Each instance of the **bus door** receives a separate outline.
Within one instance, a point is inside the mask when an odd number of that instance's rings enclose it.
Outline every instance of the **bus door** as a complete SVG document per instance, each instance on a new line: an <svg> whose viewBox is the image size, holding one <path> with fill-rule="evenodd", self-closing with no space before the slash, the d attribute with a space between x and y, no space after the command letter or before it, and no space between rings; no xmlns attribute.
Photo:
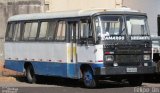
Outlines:
<svg viewBox="0 0 160 93"><path fill-rule="evenodd" d="M94 38L91 21L90 19L84 19L86 18L82 19L81 18L79 25L79 36L77 48L77 58L79 59L77 59L80 64L94 64L92 63L96 62L96 58L95 53L96 53L95 51L97 46L94 44L94 41L93 36ZM103 54L103 52L101 53L97 52L98 57L100 57L101 54ZM101 47L100 50L102 50Z"/></svg>
<svg viewBox="0 0 160 93"><path fill-rule="evenodd" d="M67 76L71 78L77 78L78 73L77 68L77 46L76 42L78 37L78 21L69 21L68 24L68 29L67 27L68 31L67 29L68 33L68 36L67 34L68 38L67 37L68 41L67 39L68 42L67 47Z"/></svg>

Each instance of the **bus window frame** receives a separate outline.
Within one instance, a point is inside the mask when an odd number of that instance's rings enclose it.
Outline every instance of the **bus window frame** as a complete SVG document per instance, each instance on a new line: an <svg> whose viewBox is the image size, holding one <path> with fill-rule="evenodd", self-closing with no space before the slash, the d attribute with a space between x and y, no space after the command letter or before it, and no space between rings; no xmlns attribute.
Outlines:
<svg viewBox="0 0 160 93"><path fill-rule="evenodd" d="M39 20L39 28L38 32L37 36L38 34L36 41L41 42L66 42L66 36L67 34L66 33L68 32L65 32L65 39L63 40L55 40L56 34L57 34L58 24L59 21L65 21L67 24L67 20L64 18L57 18L53 19L43 19ZM52 22L55 21L56 23L55 31L53 35L53 39L49 40L40 40L39 37L41 25L42 22ZM66 28L67 30L67 26L66 24ZM50 31L50 26L49 29ZM53 28L52 29L53 31Z"/></svg>
<svg viewBox="0 0 160 93"><path fill-rule="evenodd" d="M93 27L94 31L94 33L96 33L96 29L95 20L97 16L105 15L108 16L122 16L123 22L123 24L125 28L124 33L125 31L125 34L121 36L125 36L126 40L128 36L128 29L126 23L126 16L128 15L120 14L94 14L92 17L92 19L93 23L92 21L93 25L94 29ZM99 44L100 42L98 41L102 41L97 38L97 34L94 34L95 38L94 36L95 44Z"/></svg>
<svg viewBox="0 0 160 93"><path fill-rule="evenodd" d="M14 23L14 28L13 26L14 30L13 28L14 32L14 37L13 35L14 40L13 41L17 42L22 40L22 36L23 30L22 22L21 21L17 21L15 22ZM17 38L16 31L15 30L15 26L16 24L20 24L20 35L18 41Z"/></svg>
<svg viewBox="0 0 160 93"><path fill-rule="evenodd" d="M23 21L23 25L22 28L23 26L22 32L23 32L22 36L22 40L20 41L26 41L24 42L28 41L27 42L37 41L37 37L39 25L39 20L26 20L28 21ZM33 22L38 23L36 36L34 40L31 40L27 39L29 40L24 40L25 27L25 24L28 23L35 23Z"/></svg>
<svg viewBox="0 0 160 93"><path fill-rule="evenodd" d="M70 42L77 43L77 45L80 39L80 29L79 31L80 27L80 18L75 18L73 19L68 19L66 20L67 26L67 30L66 35L67 33L66 41L70 43ZM76 32L79 32L75 34L77 35L78 33L78 37L76 39L76 36L73 36L73 40L74 39L73 41L71 35L72 37L71 33L72 34L69 30L70 30L69 27L70 22L71 24L76 23L78 24L78 31Z"/></svg>
<svg viewBox="0 0 160 93"><path fill-rule="evenodd" d="M82 17L80 18L79 27L79 39L78 44L84 45L83 44L87 45L91 45L95 44L95 40L94 42L95 38L94 40L95 36L94 26L93 23L94 25L92 16L88 16L86 17ZM81 37L81 23L84 21L86 21L89 25L88 37L85 38ZM90 32L92 32L92 36L90 36Z"/></svg>
<svg viewBox="0 0 160 93"><path fill-rule="evenodd" d="M5 41L9 42L13 42L13 41L14 36L13 38L14 34L15 31L13 30L14 28L14 22L9 22L8 21L7 26L5 37ZM11 25L13 25L12 28L12 37L11 39L8 39L9 34L11 27Z"/></svg>
<svg viewBox="0 0 160 93"><path fill-rule="evenodd" d="M78 39L77 37L76 42L77 44L81 44L80 42L82 38L80 36L80 29L81 31L80 27L81 23L80 25L81 20L90 20L90 24L91 26L90 31L92 31L92 34L93 38L92 43L87 43L90 44L94 44L94 35L95 35L94 33L92 16L84 16L80 17L76 17L62 18L46 19L30 20L24 20L12 21L8 22L7 27L6 34L6 36L8 32L10 27L10 24L13 24L20 23L21 28L20 29L21 32L20 39L16 41L13 41L13 39L11 40L7 40L5 41L16 42L68 42L68 35L67 37L68 33L67 31L68 27L68 22L71 21L77 21L78 23ZM66 28L65 32L66 30L65 35L65 39L63 40L55 40L55 37L57 33L58 25L56 25L56 29L54 30L57 32L55 32L52 40L40 40L39 37L41 25L42 22L51 22L53 21L57 22L55 23L58 24L58 22L63 21L65 21L65 26L66 24L65 30ZM33 22L38 23L36 38L33 40L28 40L30 39L24 40L25 24L26 23L35 23ZM15 33L14 29L11 29L14 31L14 35ZM88 42L88 40L90 38L86 38Z"/></svg>
<svg viewBox="0 0 160 93"><path fill-rule="evenodd" d="M56 32L54 33L54 37L53 41L56 42L66 42L67 38L66 40L67 36L67 20L65 19L57 19L56 23L57 21L56 26L56 31L55 29ZM59 22L63 22L64 20L65 24L65 36L64 40L56 40L57 33L58 32Z"/></svg>
<svg viewBox="0 0 160 93"><path fill-rule="evenodd" d="M54 40L55 36L55 32L53 35L53 39L49 40L43 40L39 39L40 32L41 28L41 24L44 22L49 22L47 23L55 21L56 23L55 31L57 28L57 20L53 19L42 19L44 20L39 20L39 28L37 36L38 34L37 39L36 41L43 42L52 42L56 40ZM50 30L50 26L49 29L47 30ZM52 28L52 30L53 30L53 29Z"/></svg>
<svg viewBox="0 0 160 93"><path fill-rule="evenodd" d="M11 22L8 22L7 25L5 36L5 41L9 41L11 40L8 40L8 36L11 25Z"/></svg>
<svg viewBox="0 0 160 93"><path fill-rule="evenodd" d="M22 32L23 34L22 28L23 30L22 22L20 21L10 21L12 22L8 22L7 25L6 31L5 38L8 38L8 36L11 25L13 25L12 27L12 31L13 35L12 33L12 39L11 40L5 39L5 41L10 42L18 42L22 40ZM17 38L15 28L16 24L19 24L20 26L20 36L18 40L15 38Z"/></svg>

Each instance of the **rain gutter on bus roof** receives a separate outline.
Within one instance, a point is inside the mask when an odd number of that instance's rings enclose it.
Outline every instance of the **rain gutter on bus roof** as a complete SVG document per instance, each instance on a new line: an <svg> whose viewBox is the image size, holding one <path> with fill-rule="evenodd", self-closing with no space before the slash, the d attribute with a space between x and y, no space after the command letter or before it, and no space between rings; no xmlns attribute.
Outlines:
<svg viewBox="0 0 160 93"><path fill-rule="evenodd" d="M145 13L141 13L137 11L132 11L126 10L128 11L118 10L111 10L103 9L99 9L97 10L88 10L72 11L57 12L49 13L42 13L26 14L16 15L9 18L8 21L16 21L29 20L33 20L46 19L61 18L65 18L76 17L91 16L97 14L126 14L141 15L146 15Z"/></svg>

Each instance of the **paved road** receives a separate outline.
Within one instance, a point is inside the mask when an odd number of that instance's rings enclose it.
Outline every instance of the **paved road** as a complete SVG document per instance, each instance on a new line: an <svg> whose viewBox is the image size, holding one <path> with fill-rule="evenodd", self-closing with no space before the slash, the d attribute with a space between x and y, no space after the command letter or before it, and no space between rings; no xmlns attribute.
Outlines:
<svg viewBox="0 0 160 93"><path fill-rule="evenodd" d="M0 89L1 90L0 93L160 93L160 83L152 83L154 82L148 83L142 83L144 84L140 87L132 87L130 86L126 83L122 83L107 81L101 81L96 89L87 89L83 87L82 88L82 84L76 80L62 79L56 79L58 78L51 79L43 80L38 84L29 84L25 82L25 79L21 78L19 78L17 82L11 83L0 83L1 88Z"/></svg>

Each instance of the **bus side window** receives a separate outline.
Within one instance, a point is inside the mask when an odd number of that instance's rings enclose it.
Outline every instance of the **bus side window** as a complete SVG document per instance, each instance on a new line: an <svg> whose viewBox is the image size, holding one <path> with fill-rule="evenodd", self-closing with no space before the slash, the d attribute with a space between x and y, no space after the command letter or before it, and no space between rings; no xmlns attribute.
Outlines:
<svg viewBox="0 0 160 93"><path fill-rule="evenodd" d="M14 30L15 32L14 37L14 41L20 41L20 37L21 31L20 32L21 24L20 23L16 23L15 25L14 23Z"/></svg>
<svg viewBox="0 0 160 93"><path fill-rule="evenodd" d="M76 43L78 41L79 37L79 22L77 21L72 21L70 22L69 20L67 27L68 25L67 29L68 27L68 36L69 40L67 41L72 42Z"/></svg>
<svg viewBox="0 0 160 93"><path fill-rule="evenodd" d="M53 22L49 22L48 26L49 24L49 30L47 32L46 36L48 39L49 40L54 40L55 38L56 31L57 25L57 21L51 21Z"/></svg>
<svg viewBox="0 0 160 93"><path fill-rule="evenodd" d="M87 38L88 37L89 29L89 24L84 22L82 22L81 25L81 36L80 34L81 38Z"/></svg>
<svg viewBox="0 0 160 93"><path fill-rule="evenodd" d="M48 38L46 36L49 29L49 25L48 24L50 23L46 22L41 22L40 29L39 38L37 39L42 40L46 40Z"/></svg>
<svg viewBox="0 0 160 93"><path fill-rule="evenodd" d="M5 38L6 36L6 41L12 41L13 40L14 30L13 31L14 27L13 29L14 24L12 23L8 23L6 35Z"/></svg>
<svg viewBox="0 0 160 93"><path fill-rule="evenodd" d="M57 32L56 35L55 40L59 40L62 41L66 39L66 22L64 21L59 21L58 24Z"/></svg>
<svg viewBox="0 0 160 93"><path fill-rule="evenodd" d="M39 37L38 40L53 40L54 38L55 31L57 23L56 21L51 21L47 22L41 22L40 29Z"/></svg>
<svg viewBox="0 0 160 93"><path fill-rule="evenodd" d="M85 21L81 21L81 23L80 23L80 41L82 41L81 43L85 43L85 42L91 43L90 41L94 41L92 40L93 39L93 34L91 30L91 22L89 22L88 20L85 20ZM91 39L91 40L90 40ZM93 42L92 42L93 43Z"/></svg>
<svg viewBox="0 0 160 93"><path fill-rule="evenodd" d="M24 35L23 39L26 40L35 40L37 35L38 26L38 22L33 22L31 23L25 23L25 24L24 28L25 27L24 31Z"/></svg>

